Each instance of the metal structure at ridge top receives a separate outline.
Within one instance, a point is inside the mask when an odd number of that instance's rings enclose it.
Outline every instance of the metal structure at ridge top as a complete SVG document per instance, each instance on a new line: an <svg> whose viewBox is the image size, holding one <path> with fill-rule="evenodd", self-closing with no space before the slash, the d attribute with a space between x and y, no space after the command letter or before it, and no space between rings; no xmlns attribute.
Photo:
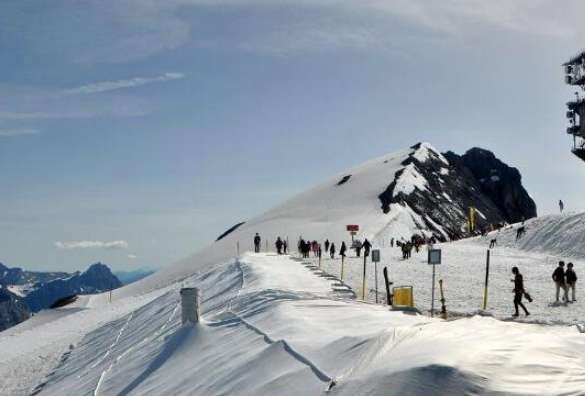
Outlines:
<svg viewBox="0 0 585 396"><path fill-rule="evenodd" d="M569 125L567 128L567 133L573 136L573 147L572 152L583 161L585 161L585 96L581 98L576 90L574 100L567 102L567 109L566 116L569 121ZM581 87L585 91L585 50L563 64L565 76L565 83L569 85Z"/></svg>

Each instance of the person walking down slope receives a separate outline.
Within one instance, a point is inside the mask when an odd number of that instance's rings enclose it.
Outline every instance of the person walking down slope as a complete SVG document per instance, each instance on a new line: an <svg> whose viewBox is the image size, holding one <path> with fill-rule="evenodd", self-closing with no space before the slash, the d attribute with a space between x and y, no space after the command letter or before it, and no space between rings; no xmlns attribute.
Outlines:
<svg viewBox="0 0 585 396"><path fill-rule="evenodd" d="M568 291L571 290L571 302L575 302L576 301L575 296L575 288L577 279L577 275L573 269L573 263L569 262L567 266L567 269L565 273L567 288L567 294L568 296Z"/></svg>
<svg viewBox="0 0 585 396"><path fill-rule="evenodd" d="M256 233L253 241L254 243L255 253L259 253L260 251L261 238L260 237L258 233Z"/></svg>
<svg viewBox="0 0 585 396"><path fill-rule="evenodd" d="M514 301L515 313L511 316L518 317L519 315L518 307L520 306L525 312L526 316L530 315L530 314L522 302L522 298L525 293L523 281L523 278L519 271L517 267L513 267L512 272L514 275L514 279L510 281L514 282L514 290L513 288L514 296Z"/></svg>
<svg viewBox="0 0 585 396"><path fill-rule="evenodd" d="M346 255L347 246L346 245L344 241L343 241L340 248L339 252L340 256L345 257Z"/></svg>
<svg viewBox="0 0 585 396"><path fill-rule="evenodd" d="M565 281L565 274L564 265L565 265L564 261L559 261L558 267L555 270L552 275L552 278L555 283L556 289L556 302L559 302L559 295L561 288L563 291L563 301L568 302L568 292Z"/></svg>
<svg viewBox="0 0 585 396"><path fill-rule="evenodd" d="M276 251L277 249L277 254L280 255L282 254L283 242L280 237L277 237L277 239L275 243Z"/></svg>
<svg viewBox="0 0 585 396"><path fill-rule="evenodd" d="M331 259L334 259L335 253L335 247L334 243L331 243L330 248L330 255Z"/></svg>
<svg viewBox="0 0 585 396"><path fill-rule="evenodd" d="M330 243L328 239L327 238L324 244L325 250L325 252L328 252L329 251Z"/></svg>
<svg viewBox="0 0 585 396"><path fill-rule="evenodd" d="M364 250L364 256L367 257L368 257L372 246L370 242L369 242L366 237L362 246Z"/></svg>
<svg viewBox="0 0 585 396"><path fill-rule="evenodd" d="M562 200L559 200L559 206L560 212L562 215L564 208L564 204Z"/></svg>
<svg viewBox="0 0 585 396"><path fill-rule="evenodd" d="M283 241L283 254L286 255L288 254L288 243L286 239L284 240Z"/></svg>

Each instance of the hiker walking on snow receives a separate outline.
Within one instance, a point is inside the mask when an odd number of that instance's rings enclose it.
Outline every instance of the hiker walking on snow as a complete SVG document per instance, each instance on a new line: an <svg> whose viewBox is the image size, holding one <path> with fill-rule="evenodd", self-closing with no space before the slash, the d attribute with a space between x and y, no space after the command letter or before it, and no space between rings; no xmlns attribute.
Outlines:
<svg viewBox="0 0 585 396"><path fill-rule="evenodd" d="M353 244L353 246L355 249L356 253L356 257L360 257L362 246L362 244L360 240L355 240Z"/></svg>
<svg viewBox="0 0 585 396"><path fill-rule="evenodd" d="M367 257L368 257L372 246L370 242L369 242L366 237L362 246L364 249L364 256Z"/></svg>
<svg viewBox="0 0 585 396"><path fill-rule="evenodd" d="M564 208L564 204L562 200L559 200L559 206L560 212L562 215Z"/></svg>
<svg viewBox="0 0 585 396"><path fill-rule="evenodd" d="M283 254L288 254L287 249L288 251L288 243L286 239L284 240L283 241Z"/></svg>
<svg viewBox="0 0 585 396"><path fill-rule="evenodd" d="M530 314L522 302L522 299L525 293L523 281L523 278L519 271L517 267L513 267L512 272L514 275L514 279L510 281L514 282L514 290L513 288L514 296L514 301L515 313L511 316L518 317L519 315L518 307L520 306L525 312L526 316L530 315Z"/></svg>
<svg viewBox="0 0 585 396"><path fill-rule="evenodd" d="M576 301L575 296L575 287L577 279L577 276L573 269L573 263L569 262L567 266L567 269L565 273L567 288L567 296L568 294L569 288L571 291L571 301L574 302Z"/></svg>
<svg viewBox="0 0 585 396"><path fill-rule="evenodd" d="M330 255L331 259L334 259L335 253L335 247L334 243L331 243L330 250Z"/></svg>
<svg viewBox="0 0 585 396"><path fill-rule="evenodd" d="M324 244L325 250L327 253L329 250L330 243L328 239L327 238Z"/></svg>
<svg viewBox="0 0 585 396"><path fill-rule="evenodd" d="M280 237L277 237L277 239L275 243L276 248L278 256L282 254L283 242Z"/></svg>
<svg viewBox="0 0 585 396"><path fill-rule="evenodd" d="M340 250L339 252L340 256L344 257L346 256L346 252L347 248L345 242L343 241L341 245Z"/></svg>
<svg viewBox="0 0 585 396"><path fill-rule="evenodd" d="M255 253L259 253L260 251L261 238L260 237L258 233L256 233L253 241L254 243Z"/></svg>
<svg viewBox="0 0 585 396"><path fill-rule="evenodd" d="M559 295L561 288L563 291L563 301L568 302L568 292L565 280L565 274L564 265L565 265L564 261L559 261L559 265L552 274L552 278L555 283L556 289L556 302L559 302Z"/></svg>

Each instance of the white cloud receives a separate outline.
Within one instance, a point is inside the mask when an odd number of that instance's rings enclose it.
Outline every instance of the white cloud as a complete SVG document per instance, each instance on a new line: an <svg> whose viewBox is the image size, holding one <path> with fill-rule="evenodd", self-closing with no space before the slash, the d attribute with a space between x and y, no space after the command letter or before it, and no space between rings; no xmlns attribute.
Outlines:
<svg viewBox="0 0 585 396"><path fill-rule="evenodd" d="M30 128L14 128L12 129L0 129L0 138L5 137L15 137L20 136L31 135L40 133L40 131L36 129Z"/></svg>
<svg viewBox="0 0 585 396"><path fill-rule="evenodd" d="M128 243L123 240L117 240L115 241L64 241L66 242L56 241L54 244L56 248L61 249L67 250L76 249L97 248L110 249L128 249Z"/></svg>
<svg viewBox="0 0 585 396"><path fill-rule="evenodd" d="M149 84L181 79L186 76L182 73L172 72L174 73L166 73L162 75L154 77L137 77L124 80L108 81L89 84L74 88L65 91L66 94L91 94L112 91L121 89L137 87Z"/></svg>
<svg viewBox="0 0 585 396"><path fill-rule="evenodd" d="M127 257L132 260L133 260L137 259L137 255L133 254L128 254Z"/></svg>

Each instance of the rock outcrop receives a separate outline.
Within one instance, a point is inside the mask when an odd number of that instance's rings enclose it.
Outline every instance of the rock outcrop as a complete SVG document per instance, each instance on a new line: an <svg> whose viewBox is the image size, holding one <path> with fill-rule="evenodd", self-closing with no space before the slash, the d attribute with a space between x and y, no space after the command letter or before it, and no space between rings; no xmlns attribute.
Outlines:
<svg viewBox="0 0 585 396"><path fill-rule="evenodd" d="M512 223L519 222L537 216L536 204L522 185L522 180L520 172L515 168L509 166L500 160L490 151L479 148L472 148L464 154L460 156L451 152L445 153L445 157L454 165L468 169L477 181L482 191L498 208L507 222Z"/></svg>

